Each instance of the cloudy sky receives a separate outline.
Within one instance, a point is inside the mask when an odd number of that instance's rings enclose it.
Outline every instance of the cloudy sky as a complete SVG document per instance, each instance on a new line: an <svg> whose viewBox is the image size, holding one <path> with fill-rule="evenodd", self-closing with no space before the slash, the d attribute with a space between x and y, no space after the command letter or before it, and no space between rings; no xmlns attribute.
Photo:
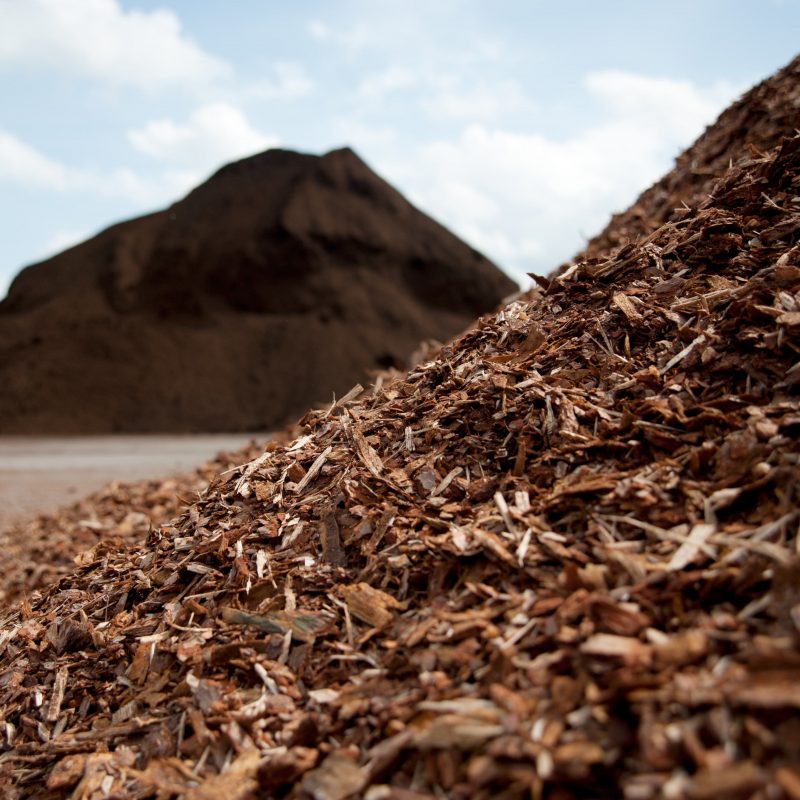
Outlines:
<svg viewBox="0 0 800 800"><path fill-rule="evenodd" d="M235 0L226 3L191 0L0 0L0 298L14 274L22 267L92 235L110 223L163 206L175 200L225 162L276 145L317 153L347 144L415 202L527 285L526 271L546 271L570 257L613 211L625 208L734 97L790 60L799 48L800 0L673 0L659 4L634 0L494 0L321 1Z"/></svg>

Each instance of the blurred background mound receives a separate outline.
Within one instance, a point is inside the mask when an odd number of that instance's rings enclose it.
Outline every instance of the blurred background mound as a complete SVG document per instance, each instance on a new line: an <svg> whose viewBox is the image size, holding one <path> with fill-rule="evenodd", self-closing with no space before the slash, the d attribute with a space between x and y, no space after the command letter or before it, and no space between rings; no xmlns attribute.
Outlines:
<svg viewBox="0 0 800 800"><path fill-rule="evenodd" d="M270 430L366 377L367 370L402 364L423 338L448 339L517 288L489 261L417 209L377 175L349 148L320 157L275 149L222 167L213 177L166 210L115 225L90 240L20 273L0 307L0 433L76 433Z"/></svg>

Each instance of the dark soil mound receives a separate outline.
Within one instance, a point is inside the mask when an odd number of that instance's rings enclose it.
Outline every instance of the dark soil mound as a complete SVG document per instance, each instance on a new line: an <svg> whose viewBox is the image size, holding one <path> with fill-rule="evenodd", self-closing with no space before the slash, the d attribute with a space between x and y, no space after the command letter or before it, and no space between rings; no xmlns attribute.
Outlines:
<svg viewBox="0 0 800 800"><path fill-rule="evenodd" d="M82 244L20 273L0 309L0 433L56 433L259 430L272 428L365 378L365 369L401 364L423 338L448 339L516 288L513 283L486 259L415 208L347 148L320 157L274 150L228 165L170 209L116 225Z"/></svg>
<svg viewBox="0 0 800 800"><path fill-rule="evenodd" d="M512 302L403 378L304 418L305 435L215 479L201 497L173 523L154 528L141 546L117 552L101 544L79 558L77 571L0 620L0 783L10 798L119 797L248 800L253 797L389 800L567 798L796 798L800 784L800 612L798 523L800 519L800 242L800 135L763 154L741 153L705 202L623 253L576 264L532 302Z"/></svg>

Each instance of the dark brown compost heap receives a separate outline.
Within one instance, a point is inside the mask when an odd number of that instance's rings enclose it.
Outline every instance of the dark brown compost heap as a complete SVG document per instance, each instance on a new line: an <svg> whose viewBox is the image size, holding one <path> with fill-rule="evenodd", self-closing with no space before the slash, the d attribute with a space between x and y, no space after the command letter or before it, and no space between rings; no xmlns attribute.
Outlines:
<svg viewBox="0 0 800 800"><path fill-rule="evenodd" d="M648 235L663 224L685 212L685 206L695 207L707 197L716 182L728 169L731 161L750 149L756 153L770 150L779 145L783 137L800 128L800 56L787 66L749 91L724 111L697 141L677 159L674 169L643 193L629 209L613 216L607 227L589 242L580 258L603 257L612 249L633 242L639 237Z"/></svg>
<svg viewBox="0 0 800 800"><path fill-rule="evenodd" d="M0 629L0 760L8 797L189 798L309 797L315 800L530 797L797 798L800 794L800 556L798 494L800 433L800 136L765 154L743 154L705 201L620 254L574 265L533 302L514 302L398 381L306 417L306 434L217 479L185 514L151 533L144 547L127 552L98 552L33 603L4 616Z"/></svg>
<svg viewBox="0 0 800 800"><path fill-rule="evenodd" d="M0 307L0 433L59 433L272 430L365 378L365 371L403 362L423 338L446 340L516 289L513 283L486 259L415 208L347 148L318 157L275 149L227 166L168 210L119 224L44 263L23 270Z"/></svg>

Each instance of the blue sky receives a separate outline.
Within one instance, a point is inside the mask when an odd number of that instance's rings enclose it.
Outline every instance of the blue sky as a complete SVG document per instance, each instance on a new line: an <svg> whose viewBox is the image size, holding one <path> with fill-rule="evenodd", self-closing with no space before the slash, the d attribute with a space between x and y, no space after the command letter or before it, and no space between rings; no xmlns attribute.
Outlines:
<svg viewBox="0 0 800 800"><path fill-rule="evenodd" d="M276 145L319 153L347 143L407 196L526 284L525 271L545 272L568 258L618 210L670 167L672 160L736 96L793 58L800 42L800 0L673 0L669 3L512 0L408 0L402 4L368 0L321 2L158 0L0 0L0 297L18 269L121 220L169 204L227 161Z"/></svg>

